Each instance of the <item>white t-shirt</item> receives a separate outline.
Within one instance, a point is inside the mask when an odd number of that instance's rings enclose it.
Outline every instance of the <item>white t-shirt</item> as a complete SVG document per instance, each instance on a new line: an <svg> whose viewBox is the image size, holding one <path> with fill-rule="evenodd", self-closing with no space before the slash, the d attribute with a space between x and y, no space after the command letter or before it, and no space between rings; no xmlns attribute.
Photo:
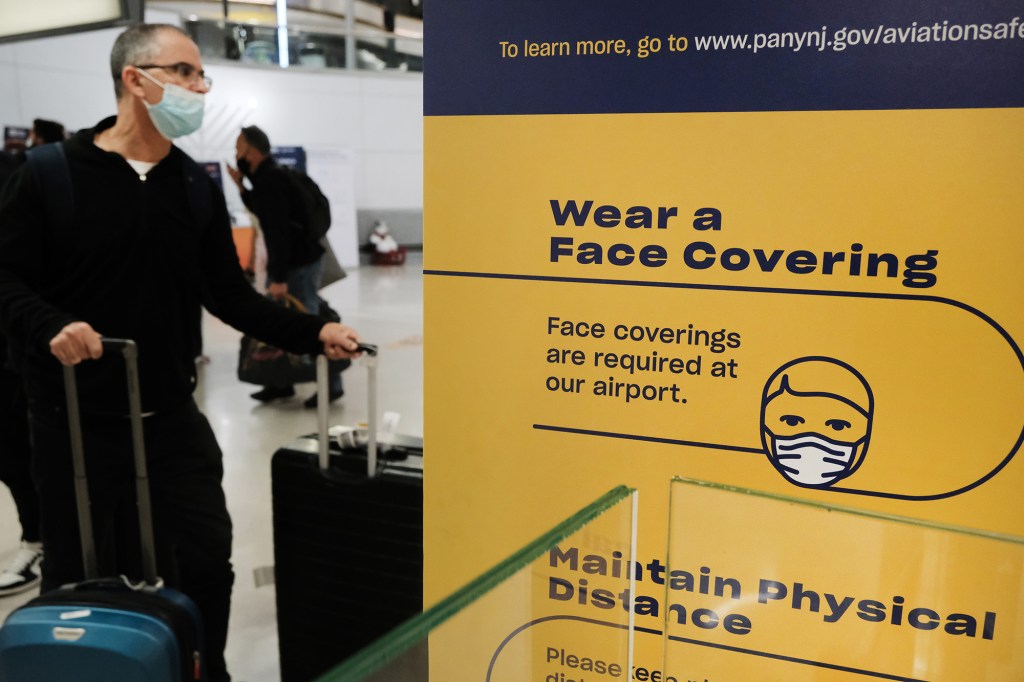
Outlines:
<svg viewBox="0 0 1024 682"><path fill-rule="evenodd" d="M136 171L142 181L145 181L148 173L157 163L151 162L147 162L129 159L127 159L127 163Z"/></svg>

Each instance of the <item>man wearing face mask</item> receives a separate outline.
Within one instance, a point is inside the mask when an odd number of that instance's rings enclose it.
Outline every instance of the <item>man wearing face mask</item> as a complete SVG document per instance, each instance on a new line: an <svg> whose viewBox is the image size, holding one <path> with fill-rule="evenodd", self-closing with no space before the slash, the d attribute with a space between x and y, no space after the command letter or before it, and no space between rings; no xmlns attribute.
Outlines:
<svg viewBox="0 0 1024 682"><path fill-rule="evenodd" d="M199 129L210 80L204 73L198 48L179 28L162 25L133 25L118 37L110 54L118 114L62 143L68 185L53 181L32 158L14 174L0 198L0 323L25 381L33 440L33 474L40 494L44 545L43 592L83 578L61 365L79 365L77 373L100 574L137 573L136 534L118 528L131 505L130 424L121 358L104 358L101 336L133 339L137 342L144 427L159 571L170 586L178 587L196 602L204 618L208 680L230 680L223 658L234 575L230 563L232 527L221 485L223 456L206 419L192 398L202 303L239 330L295 353L324 353L331 359L358 356L358 335L351 328L285 309L255 293L239 267L223 197L213 182L171 140Z"/></svg>
<svg viewBox="0 0 1024 682"><path fill-rule="evenodd" d="M870 440L873 417L873 396L867 381L852 367L838 360L825 357L806 357L789 362L774 373L767 382L762 397L761 428L762 442L771 463L787 481L802 487L826 488L853 474L863 463Z"/></svg>
<svg viewBox="0 0 1024 682"><path fill-rule="evenodd" d="M49 143L63 141L66 137L66 132L64 127L60 122L39 118L35 118L33 122L27 141L27 147L32 148ZM19 150L15 156L19 164L26 160L26 154L27 150Z"/></svg>
<svg viewBox="0 0 1024 682"><path fill-rule="evenodd" d="M319 308L318 290L320 286L324 249L308 230L303 228L302 203L293 184L271 154L271 144L265 132L256 126L249 126L242 129L236 141L237 168L227 168L238 189L245 205L258 219L267 250L267 293L276 300L290 294L300 301L307 310L316 313ZM268 386L250 395L255 401L268 402L294 396L293 385L281 386ZM342 380L339 372L329 377L329 400L334 401L343 395ZM310 409L318 406L315 393L303 403ZM252 190L246 189L242 178L248 178L252 185Z"/></svg>

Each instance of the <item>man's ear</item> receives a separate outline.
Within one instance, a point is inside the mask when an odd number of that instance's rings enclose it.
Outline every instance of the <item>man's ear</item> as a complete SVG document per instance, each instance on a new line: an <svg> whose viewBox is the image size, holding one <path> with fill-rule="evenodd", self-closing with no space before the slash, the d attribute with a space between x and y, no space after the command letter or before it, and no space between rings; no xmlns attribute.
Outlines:
<svg viewBox="0 0 1024 682"><path fill-rule="evenodd" d="M140 98L145 98L145 92L142 81L144 77L139 72L136 68L130 66L126 66L122 69L121 76L121 80L126 94L131 94Z"/></svg>

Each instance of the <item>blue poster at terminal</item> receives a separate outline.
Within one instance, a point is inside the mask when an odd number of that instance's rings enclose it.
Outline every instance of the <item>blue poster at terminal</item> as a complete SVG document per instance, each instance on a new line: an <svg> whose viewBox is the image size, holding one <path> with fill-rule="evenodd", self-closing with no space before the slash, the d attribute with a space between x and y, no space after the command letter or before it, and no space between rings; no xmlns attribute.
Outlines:
<svg viewBox="0 0 1024 682"><path fill-rule="evenodd" d="M219 161L201 161L198 162L200 166L214 181L222 193L224 190L223 174L221 164Z"/></svg>
<svg viewBox="0 0 1024 682"><path fill-rule="evenodd" d="M290 168L305 173L306 171L306 152L304 148L300 146L275 146L271 148L271 155L279 165Z"/></svg>
<svg viewBox="0 0 1024 682"><path fill-rule="evenodd" d="M447 0L432 8L430 21L444 31L428 31L425 36L428 74L425 89L425 112L428 116L466 114L613 113L1012 107L1024 104L1024 13L1016 0L940 3L925 0L845 2L736 0L725 5L714 1L628 3L614 0L562 0L537 11L533 4Z"/></svg>
<svg viewBox="0 0 1024 682"><path fill-rule="evenodd" d="M3 149L8 152L13 152L24 151L31 131L30 128L15 126L5 126L4 130Z"/></svg>

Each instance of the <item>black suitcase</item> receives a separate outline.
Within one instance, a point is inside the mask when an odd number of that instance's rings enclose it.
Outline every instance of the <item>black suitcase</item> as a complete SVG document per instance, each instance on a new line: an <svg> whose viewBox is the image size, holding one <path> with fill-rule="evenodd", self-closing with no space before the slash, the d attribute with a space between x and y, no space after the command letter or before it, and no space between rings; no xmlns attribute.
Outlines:
<svg viewBox="0 0 1024 682"><path fill-rule="evenodd" d="M370 405L366 444L359 443L351 430L329 437L327 426L327 385L324 358L318 358L319 430L317 435L301 438L276 451L272 459L272 482L276 596L281 682L305 682L316 678L422 610L422 439L398 436L389 447L377 447L375 357L368 355Z"/></svg>
<svg viewBox="0 0 1024 682"><path fill-rule="evenodd" d="M74 371L70 366L64 368L78 516L86 581L43 594L11 613L0 632L0 681L62 682L73 679L84 682L130 681L149 682L175 682L204 679L201 617L195 604L184 593L164 588L157 574L136 360L136 345L130 341L103 339L104 351L120 350L125 357L136 473L136 486L144 581L135 585L123 577L99 578Z"/></svg>

